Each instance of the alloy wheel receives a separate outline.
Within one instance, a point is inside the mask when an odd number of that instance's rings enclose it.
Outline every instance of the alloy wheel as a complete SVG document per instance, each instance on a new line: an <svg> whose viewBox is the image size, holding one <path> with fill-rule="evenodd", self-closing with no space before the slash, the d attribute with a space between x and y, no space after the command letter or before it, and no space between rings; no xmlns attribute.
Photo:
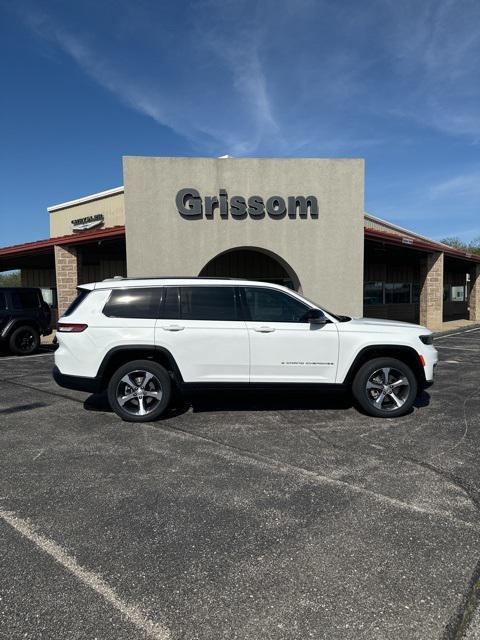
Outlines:
<svg viewBox="0 0 480 640"><path fill-rule="evenodd" d="M404 405L408 398L410 393L410 384L406 375L399 370L392 367L384 367L374 371L369 377L366 384L366 388L367 396L372 406L381 411L395 411L399 409Z"/></svg>
<svg viewBox="0 0 480 640"><path fill-rule="evenodd" d="M32 351L35 345L35 337L33 333L29 329L25 329L19 332L15 339L15 345L21 353L28 353Z"/></svg>
<svg viewBox="0 0 480 640"><path fill-rule="evenodd" d="M122 377L117 386L116 393L116 398L119 405L125 411L134 416L144 416L150 414L156 409L162 398L163 394L162 386L158 378L151 372L144 370L133 370Z"/></svg>

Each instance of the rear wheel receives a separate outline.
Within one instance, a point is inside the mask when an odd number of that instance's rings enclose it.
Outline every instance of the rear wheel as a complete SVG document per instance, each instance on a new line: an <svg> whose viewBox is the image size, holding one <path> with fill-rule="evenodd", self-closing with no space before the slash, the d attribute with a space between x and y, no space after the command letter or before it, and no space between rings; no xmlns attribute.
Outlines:
<svg viewBox="0 0 480 640"><path fill-rule="evenodd" d="M40 344L40 337L38 331L32 327L28 326L22 326L15 329L12 333L9 340L9 347L10 351L18 355L28 355L34 353L38 348Z"/></svg>
<svg viewBox="0 0 480 640"><path fill-rule="evenodd" d="M156 420L164 413L170 401L171 395L171 381L168 372L158 363L148 360L136 360L121 366L113 375L108 386L108 397L111 408L125 421L136 422L144 422Z"/></svg>
<svg viewBox="0 0 480 640"><path fill-rule="evenodd" d="M418 387L416 378L409 366L399 360L392 358L378 358L365 363L356 374L352 387L353 395L361 406L369 415L381 417L396 417L406 414L412 407L416 397Z"/></svg>

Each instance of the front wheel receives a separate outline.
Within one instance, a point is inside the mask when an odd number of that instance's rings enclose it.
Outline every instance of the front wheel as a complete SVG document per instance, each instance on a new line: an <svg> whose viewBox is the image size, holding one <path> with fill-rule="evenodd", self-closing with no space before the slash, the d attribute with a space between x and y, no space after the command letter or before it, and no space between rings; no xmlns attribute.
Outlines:
<svg viewBox="0 0 480 640"><path fill-rule="evenodd" d="M171 381L168 372L158 363L148 360L135 360L121 366L113 375L108 385L108 397L110 405L114 412L125 421L134 422L144 422L156 420L164 413L170 401L171 395Z"/></svg>
<svg viewBox="0 0 480 640"><path fill-rule="evenodd" d="M353 395L363 409L370 415L380 417L396 417L406 414L412 407L416 397L418 387L416 378L410 367L403 362L393 358L376 358L364 364L356 374L352 387Z"/></svg>

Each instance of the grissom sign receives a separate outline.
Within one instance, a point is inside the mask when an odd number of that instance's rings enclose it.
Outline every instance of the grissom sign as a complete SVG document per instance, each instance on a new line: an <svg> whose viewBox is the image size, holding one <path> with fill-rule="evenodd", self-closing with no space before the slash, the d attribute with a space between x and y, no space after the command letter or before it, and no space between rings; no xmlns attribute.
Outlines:
<svg viewBox="0 0 480 640"><path fill-rule="evenodd" d="M176 196L176 207L181 216L188 219L198 219L203 218L214 219L216 211L222 220L231 217L237 219L244 219L248 217L255 219L262 219L267 215L272 219L291 218L318 218L318 202L316 196L288 196L286 199L280 196L274 195L270 197L265 201L261 196L253 195L247 198L235 195L229 198L226 189L219 189L219 196L206 196L202 198L198 190L190 187L179 190Z"/></svg>

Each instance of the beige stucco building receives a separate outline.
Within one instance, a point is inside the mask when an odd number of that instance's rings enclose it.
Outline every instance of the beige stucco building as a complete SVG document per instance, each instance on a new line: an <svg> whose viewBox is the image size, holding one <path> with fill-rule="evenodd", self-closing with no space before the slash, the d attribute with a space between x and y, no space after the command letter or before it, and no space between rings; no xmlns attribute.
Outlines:
<svg viewBox="0 0 480 640"><path fill-rule="evenodd" d="M444 319L464 318L480 322L480 256L470 255L364 213L364 164L362 159L271 159L124 157L124 186L49 207L50 239L0 249L0 270L20 268L24 285L43 287L44 294L60 312L70 303L79 284L115 276L209 276L242 277L277 282L296 289L336 313L400 319L439 328Z"/></svg>

